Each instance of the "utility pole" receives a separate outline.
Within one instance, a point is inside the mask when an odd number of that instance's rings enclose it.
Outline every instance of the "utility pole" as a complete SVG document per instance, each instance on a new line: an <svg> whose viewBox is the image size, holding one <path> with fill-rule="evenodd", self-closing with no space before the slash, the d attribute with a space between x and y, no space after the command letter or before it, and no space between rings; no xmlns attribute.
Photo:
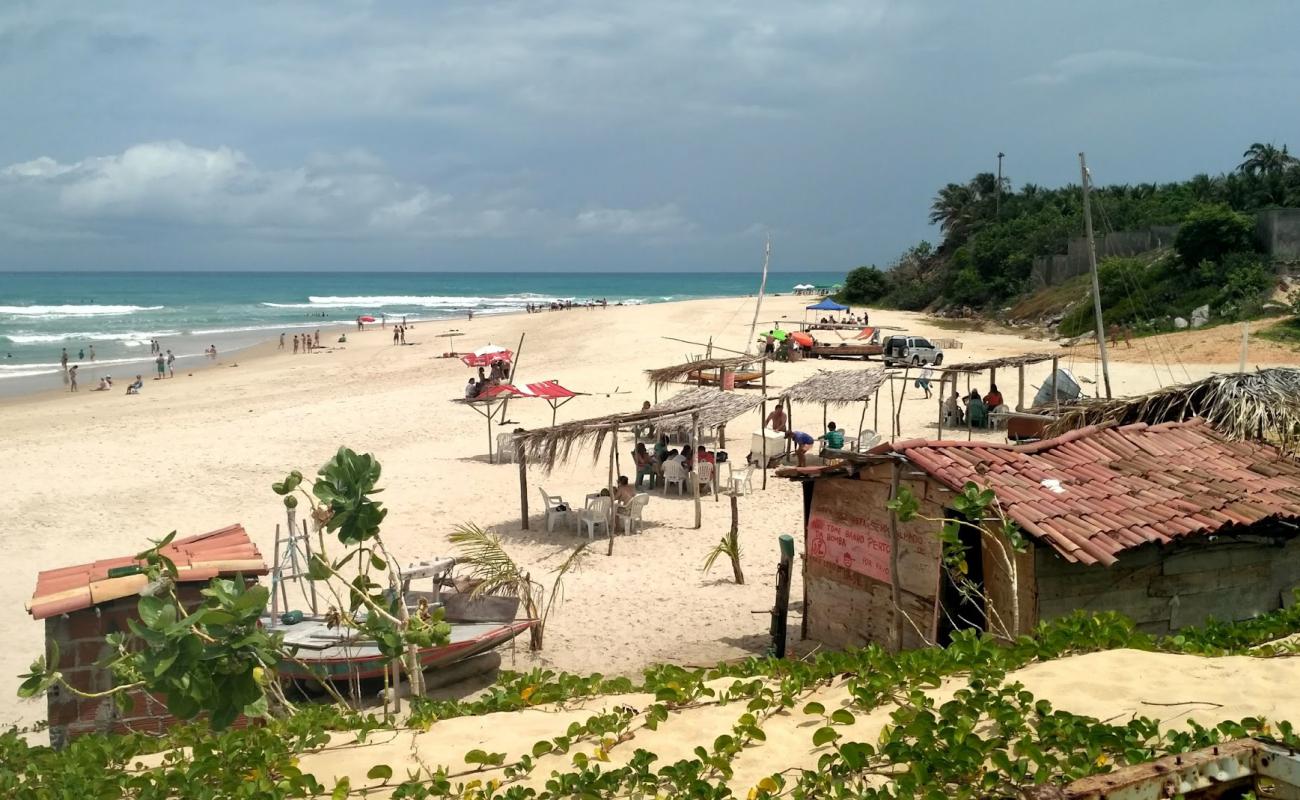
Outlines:
<svg viewBox="0 0 1300 800"><path fill-rule="evenodd" d="M755 331L764 297L770 257L770 236L765 242L764 260L760 285L754 315L744 353L746 355L750 354L750 349L755 343Z"/></svg>
<svg viewBox="0 0 1300 800"><path fill-rule="evenodd" d="M1004 156L1003 152L999 151L997 155L998 162L997 175L997 182L995 192L995 218L1000 219L1000 198L1002 182L1002 164Z"/></svg>
<svg viewBox="0 0 1300 800"><path fill-rule="evenodd" d="M1085 229L1089 259L1096 327L1096 336L1101 362L1106 398L1111 400L1112 394L1106 345L1106 338L1101 305L1093 226L1090 208L1090 180L1084 153L1080 151L1079 158L1081 169L1083 205L1085 221Z"/></svg>

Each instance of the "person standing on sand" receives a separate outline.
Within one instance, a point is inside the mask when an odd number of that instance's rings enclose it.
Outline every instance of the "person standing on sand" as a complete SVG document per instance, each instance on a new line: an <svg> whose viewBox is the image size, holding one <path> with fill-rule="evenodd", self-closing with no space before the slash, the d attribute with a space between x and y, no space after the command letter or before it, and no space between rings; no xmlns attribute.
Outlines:
<svg viewBox="0 0 1300 800"><path fill-rule="evenodd" d="M393 336L392 345L399 345L400 333L399 327L395 326Z"/></svg>
<svg viewBox="0 0 1300 800"><path fill-rule="evenodd" d="M782 404L778 403L774 409L769 414L765 421L765 425L772 430L778 432L786 433L786 414Z"/></svg>
<svg viewBox="0 0 1300 800"><path fill-rule="evenodd" d="M68 365L69 357L66 348L63 348L60 360L61 366L65 372L68 370Z"/></svg>
<svg viewBox="0 0 1300 800"><path fill-rule="evenodd" d="M285 349L286 343L286 333L282 332L279 338L279 344L278 349L282 350Z"/></svg>
<svg viewBox="0 0 1300 800"><path fill-rule="evenodd" d="M169 377L174 378L174 367L175 357L170 348L167 352L167 357L166 361Z"/></svg>
<svg viewBox="0 0 1300 800"><path fill-rule="evenodd" d="M406 344L405 339L406 330L406 326L407 325L403 324L400 329L401 334L400 337L400 342L403 346Z"/></svg>
<svg viewBox="0 0 1300 800"><path fill-rule="evenodd" d="M94 346L92 343L89 347L90 361L93 362L96 360L96 356Z"/></svg>
<svg viewBox="0 0 1300 800"><path fill-rule="evenodd" d="M320 346L320 332L318 328L315 332L314 343L315 348Z"/></svg>
<svg viewBox="0 0 1300 800"><path fill-rule="evenodd" d="M472 321L473 317L473 309L467 309L467 319L468 321Z"/></svg>
<svg viewBox="0 0 1300 800"><path fill-rule="evenodd" d="M77 376L78 366L74 365L69 370L68 374L70 381L70 392L78 392Z"/></svg>
<svg viewBox="0 0 1300 800"><path fill-rule="evenodd" d="M161 380L165 375L165 357L160 351L155 359L157 374L154 380Z"/></svg>
<svg viewBox="0 0 1300 800"><path fill-rule="evenodd" d="M292 350L293 354L298 354L299 350L299 340L297 335L295 334L292 341Z"/></svg>

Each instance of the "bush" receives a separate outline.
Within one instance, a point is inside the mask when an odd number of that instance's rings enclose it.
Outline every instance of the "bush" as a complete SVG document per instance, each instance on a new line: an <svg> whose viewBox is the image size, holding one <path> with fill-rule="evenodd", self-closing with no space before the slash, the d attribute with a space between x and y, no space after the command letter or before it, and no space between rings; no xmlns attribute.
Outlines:
<svg viewBox="0 0 1300 800"><path fill-rule="evenodd" d="M861 266L849 272L845 280L843 290L839 295L841 302L853 305L862 305L877 301L889 292L890 286L887 276L880 270L874 266Z"/></svg>
<svg viewBox="0 0 1300 800"><path fill-rule="evenodd" d="M1261 310L1264 296L1274 285L1274 276L1267 262L1255 253L1236 252L1225 255L1217 268L1222 286L1214 302L1215 309L1223 316L1242 317L1254 314Z"/></svg>
<svg viewBox="0 0 1300 800"><path fill-rule="evenodd" d="M1234 212L1224 205L1204 205L1198 207L1188 214L1175 236L1174 247L1184 265L1197 268L1205 262L1219 263L1229 253L1250 252L1255 251L1254 224L1250 217ZM1201 274L1202 283L1207 276Z"/></svg>

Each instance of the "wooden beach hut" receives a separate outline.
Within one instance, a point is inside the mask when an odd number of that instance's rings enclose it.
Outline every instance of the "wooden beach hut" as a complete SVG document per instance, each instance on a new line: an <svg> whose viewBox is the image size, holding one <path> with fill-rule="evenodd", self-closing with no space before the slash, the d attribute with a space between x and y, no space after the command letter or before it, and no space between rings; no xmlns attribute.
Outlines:
<svg viewBox="0 0 1300 800"><path fill-rule="evenodd" d="M872 641L893 649L944 644L956 629L975 628L1010 635L1026 634L1037 623L1081 610L1121 612L1149 633L1164 634L1214 618L1227 621L1247 618L1288 604L1300 580L1300 464L1271 445L1229 439L1201 419L1155 425L1090 426L1030 445L957 441L911 440L882 445L867 454L843 453L843 461L834 466L780 469L777 474L804 482L806 635L832 646L858 646ZM961 529L970 579L980 590L974 599L943 572L939 529L944 519L959 517L952 499L969 483L995 491L1000 515ZM919 517L904 522L886 504L906 486L919 505ZM1002 521L1014 522L1027 538L1028 548L1016 555L1009 548Z"/></svg>
<svg viewBox="0 0 1300 800"><path fill-rule="evenodd" d="M59 670L69 684L86 693L110 690L115 684L112 672L99 664L108 651L105 638L108 634L127 630L128 619L138 619L137 606L140 594L148 582L135 557L127 556L39 572L36 588L26 608L35 620L44 621L47 652L56 646L60 655ZM130 710L118 709L112 697L85 699L68 692L50 691L47 696L50 745L58 749L77 737L89 733L161 733L177 722L162 700L137 689L127 694L132 701ZM200 592L212 578L242 575L251 582L267 572L267 565L241 525L236 524L213 532L172 541L160 551L177 565L175 592L181 603L189 607L202 603ZM247 720L240 716L235 725L247 725Z"/></svg>
<svg viewBox="0 0 1300 800"><path fill-rule="evenodd" d="M732 357L709 357L691 360L655 369L645 370L648 380L654 389L657 403L659 387L680 382L694 383L700 386L711 385L725 389L748 386L757 381L765 382L767 372L765 356L740 355Z"/></svg>
<svg viewBox="0 0 1300 800"><path fill-rule="evenodd" d="M940 377L937 394L938 402L938 437L943 438L943 404L948 395L946 385L951 379L952 389L957 389L960 375L966 375L965 393L970 393L972 376L987 372L988 378L986 388L996 383L998 369L1016 369L1018 378L1017 401L1014 411L1006 414L1008 439L1041 439L1050 417L1041 409L1036 413L1025 408L1025 391L1026 385L1025 366L1051 361L1051 375L1056 375L1060 357L1039 353L1028 353L1019 355L964 363L949 364L940 368ZM972 438L972 432L968 425L966 433L968 440Z"/></svg>

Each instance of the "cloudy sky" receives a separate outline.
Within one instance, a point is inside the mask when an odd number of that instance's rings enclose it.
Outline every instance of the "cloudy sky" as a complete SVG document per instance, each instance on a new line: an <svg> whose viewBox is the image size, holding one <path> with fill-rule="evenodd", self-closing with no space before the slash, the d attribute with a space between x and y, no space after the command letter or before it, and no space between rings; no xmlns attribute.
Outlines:
<svg viewBox="0 0 1300 800"><path fill-rule="evenodd" d="M1052 185L1077 180L1076 152L1086 149L1097 182L1161 181L1233 168L1251 141L1300 144L1300 54L1287 3L841 2L549 2L127 3L6 0L0 17L0 269L753 269L770 232L776 267L840 269L862 263L886 263L912 241L938 236L925 220L936 187L994 167L1000 149L1011 180Z"/></svg>

